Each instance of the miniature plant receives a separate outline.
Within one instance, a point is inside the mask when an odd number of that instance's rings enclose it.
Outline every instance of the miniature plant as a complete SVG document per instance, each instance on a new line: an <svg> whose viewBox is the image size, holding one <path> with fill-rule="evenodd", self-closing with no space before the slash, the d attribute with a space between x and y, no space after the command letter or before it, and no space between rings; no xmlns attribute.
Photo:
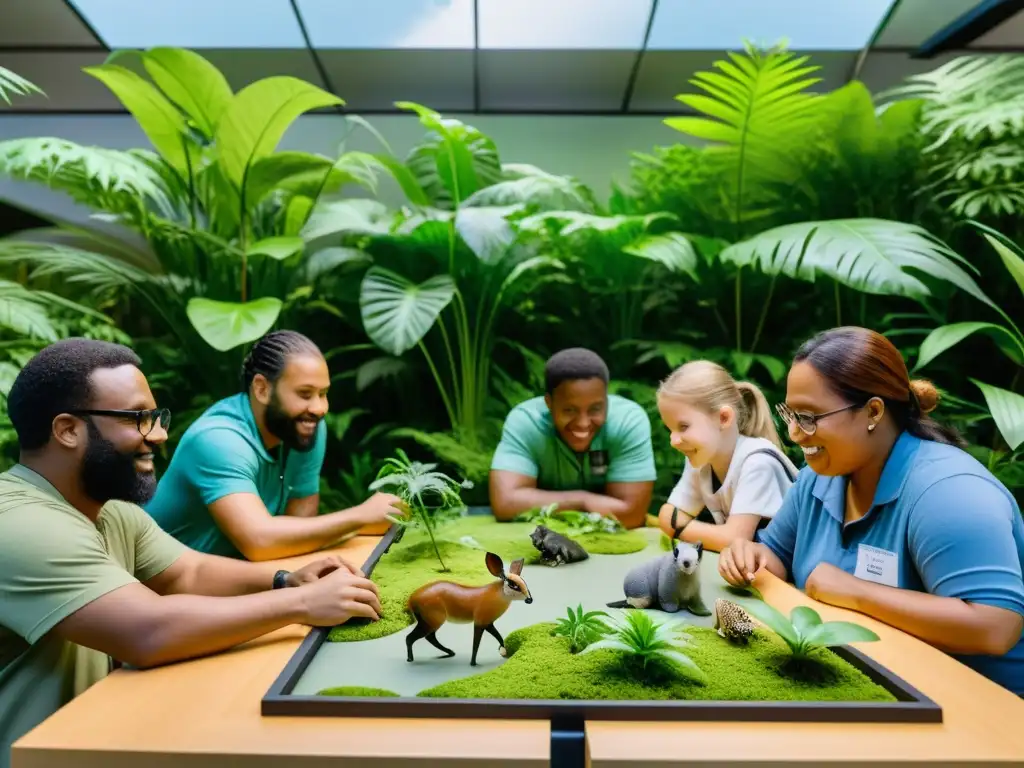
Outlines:
<svg viewBox="0 0 1024 768"><path fill-rule="evenodd" d="M464 508L460 493L461 489L473 487L469 480L459 482L436 470L436 464L412 461L403 450L397 449L397 456L386 460L377 477L369 486L370 491L386 490L400 497L410 511L408 517L388 517L393 523L402 527L419 526L426 531L443 571L448 571L436 542L435 529L441 523L454 516Z"/></svg>
<svg viewBox="0 0 1024 768"><path fill-rule="evenodd" d="M604 639L590 644L583 650L583 654L603 649L617 650L627 654L628 658L639 659L645 672L651 662L673 662L703 677L704 673L696 663L681 651L690 645L690 638L685 632L683 623L677 620L655 621L649 611L632 609L625 611L623 615L609 617L610 625Z"/></svg>
<svg viewBox="0 0 1024 768"><path fill-rule="evenodd" d="M571 653L576 653L601 637L609 629L598 617L609 615L605 612L600 610L583 613L582 604L578 604L575 613L571 607L567 607L568 618L559 619L554 634L567 637L569 640Z"/></svg>
<svg viewBox="0 0 1024 768"><path fill-rule="evenodd" d="M517 516L516 520L523 522L532 522L540 525L544 525L567 535L577 536L595 532L610 533L621 533L627 530L616 517L571 510L557 510L557 504L551 504L546 506L529 510Z"/></svg>
<svg viewBox="0 0 1024 768"><path fill-rule="evenodd" d="M806 659L815 649L855 642L877 641L881 639L871 630L852 622L840 621L823 622L819 614L809 606L799 606L793 609L789 619L766 602L754 600L745 600L740 604L750 615L764 624L782 638L790 648L794 659Z"/></svg>

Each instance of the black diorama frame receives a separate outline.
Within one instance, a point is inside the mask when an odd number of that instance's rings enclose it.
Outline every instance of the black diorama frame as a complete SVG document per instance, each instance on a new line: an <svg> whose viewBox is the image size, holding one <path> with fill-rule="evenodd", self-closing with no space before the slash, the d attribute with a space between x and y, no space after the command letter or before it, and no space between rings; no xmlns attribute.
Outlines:
<svg viewBox="0 0 1024 768"><path fill-rule="evenodd" d="M291 692L328 636L329 628L313 628L261 700L261 713L266 716L369 717L392 718L512 719L551 720L554 728L559 723L582 723L588 720L643 721L694 721L942 723L942 710L938 703L863 653L847 645L828 649L894 695L896 702L728 701L685 700L653 701L466 699L411 697L337 697L317 695L292 695ZM392 525L361 568L369 576L380 559L400 537L401 528Z"/></svg>

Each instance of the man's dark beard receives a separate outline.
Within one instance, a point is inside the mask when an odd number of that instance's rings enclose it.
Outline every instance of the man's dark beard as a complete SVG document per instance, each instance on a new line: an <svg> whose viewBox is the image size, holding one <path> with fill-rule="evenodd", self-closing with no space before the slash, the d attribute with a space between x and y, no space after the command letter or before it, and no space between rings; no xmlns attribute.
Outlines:
<svg viewBox="0 0 1024 768"><path fill-rule="evenodd" d="M137 451L127 453L119 452L113 444L102 436L92 422L87 422L89 441L82 464L81 475L84 491L92 499L98 503L103 504L110 500L121 500L141 505L150 500L156 491L156 473L138 471L134 464Z"/></svg>
<svg viewBox="0 0 1024 768"><path fill-rule="evenodd" d="M308 452L314 447L316 439L316 429L308 438L298 432L298 418L290 417L282 408L275 389L271 394L271 398L265 413L266 428L290 449L300 452Z"/></svg>

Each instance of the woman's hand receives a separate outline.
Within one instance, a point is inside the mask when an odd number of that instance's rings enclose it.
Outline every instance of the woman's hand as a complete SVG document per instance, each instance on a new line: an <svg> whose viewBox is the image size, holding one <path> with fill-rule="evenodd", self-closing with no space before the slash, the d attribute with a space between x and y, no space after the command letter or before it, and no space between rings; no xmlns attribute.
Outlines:
<svg viewBox="0 0 1024 768"><path fill-rule="evenodd" d="M756 572L762 568L770 568L778 559L766 545L743 539L736 539L722 550L719 559L719 572L725 581L734 586L748 586L754 578Z"/></svg>

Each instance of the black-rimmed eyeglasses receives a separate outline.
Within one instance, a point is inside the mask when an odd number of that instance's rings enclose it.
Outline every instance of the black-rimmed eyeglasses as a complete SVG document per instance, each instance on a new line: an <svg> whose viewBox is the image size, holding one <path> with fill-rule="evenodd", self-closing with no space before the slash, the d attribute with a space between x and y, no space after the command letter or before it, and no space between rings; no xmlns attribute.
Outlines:
<svg viewBox="0 0 1024 768"><path fill-rule="evenodd" d="M146 410L118 410L86 409L70 411L71 414L80 416L91 415L107 416L124 419L133 419L139 431L144 437L148 436L158 423L167 431L171 422L171 412L166 407Z"/></svg>
<svg viewBox="0 0 1024 768"><path fill-rule="evenodd" d="M786 424L791 426L795 422L803 432L809 435L813 435L816 431L818 421L828 416L845 411L863 407L862 404L856 404L850 405L821 414L816 414L796 413L784 403L778 403L775 407L776 411Z"/></svg>

